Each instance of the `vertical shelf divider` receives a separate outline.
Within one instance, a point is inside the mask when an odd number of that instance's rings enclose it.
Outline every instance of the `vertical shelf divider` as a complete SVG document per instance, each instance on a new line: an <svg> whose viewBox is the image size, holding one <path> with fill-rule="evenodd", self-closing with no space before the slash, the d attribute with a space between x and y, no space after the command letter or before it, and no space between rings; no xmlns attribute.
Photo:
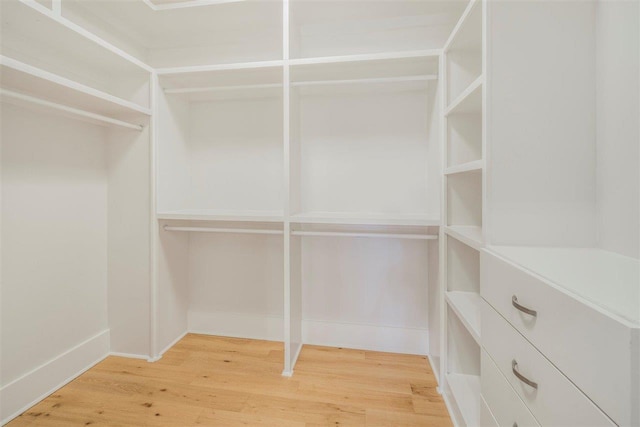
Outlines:
<svg viewBox="0 0 640 427"><path fill-rule="evenodd" d="M289 32L290 26L290 5L289 0L282 0L283 16L283 117L284 193L284 280L284 365L283 376L292 376L294 367L302 346L301 291L300 263L301 241L300 236L293 236L291 225L292 203L292 180L298 178L292 174L291 109L290 46Z"/></svg>

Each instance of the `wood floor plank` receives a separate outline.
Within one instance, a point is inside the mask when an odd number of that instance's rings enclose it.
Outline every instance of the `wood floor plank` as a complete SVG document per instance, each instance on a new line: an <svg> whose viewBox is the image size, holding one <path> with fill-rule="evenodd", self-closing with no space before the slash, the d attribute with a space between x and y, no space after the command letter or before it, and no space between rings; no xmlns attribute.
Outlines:
<svg viewBox="0 0 640 427"><path fill-rule="evenodd" d="M109 357L9 423L7 427L110 426L133 427L154 426L276 426L280 427L347 426L452 426L442 398L436 391L437 384L426 358L418 356L313 346L303 346L293 378L281 376L284 347L283 343L188 334L156 363L118 357Z"/></svg>

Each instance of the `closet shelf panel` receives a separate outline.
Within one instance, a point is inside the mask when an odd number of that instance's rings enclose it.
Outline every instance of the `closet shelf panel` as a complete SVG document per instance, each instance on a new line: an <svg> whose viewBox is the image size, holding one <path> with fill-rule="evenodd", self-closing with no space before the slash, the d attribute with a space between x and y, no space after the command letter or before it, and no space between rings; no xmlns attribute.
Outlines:
<svg viewBox="0 0 640 427"><path fill-rule="evenodd" d="M483 167L483 163L482 160L473 161L448 167L445 171L445 175L450 175L460 173L473 172L482 171Z"/></svg>
<svg viewBox="0 0 640 427"><path fill-rule="evenodd" d="M250 222L284 222L284 214L280 211L241 211L219 210L181 210L177 211L171 211L157 212L157 219L172 220L214 221Z"/></svg>
<svg viewBox="0 0 640 427"><path fill-rule="evenodd" d="M151 110L138 105L134 103L103 92L85 85L5 56L0 56L0 84L2 88L93 113L121 120L132 121L141 121L147 119L151 114Z"/></svg>
<svg viewBox="0 0 640 427"><path fill-rule="evenodd" d="M483 245L482 227L476 226L447 226L444 230L446 234L467 245L477 250L481 249Z"/></svg>
<svg viewBox="0 0 640 427"><path fill-rule="evenodd" d="M482 112L482 94L483 76L480 76L471 83L446 109L445 116L448 116L454 114L478 114Z"/></svg>
<svg viewBox="0 0 640 427"><path fill-rule="evenodd" d="M480 345L481 329L480 330L481 316L481 298L479 294L474 292L448 291L445 297L448 304L458 317L476 342Z"/></svg>
<svg viewBox="0 0 640 427"><path fill-rule="evenodd" d="M309 212L292 215L290 221L297 224L333 224L356 225L402 226L438 226L440 223L440 219L432 216L420 214L394 214L372 213L331 212L330 212Z"/></svg>

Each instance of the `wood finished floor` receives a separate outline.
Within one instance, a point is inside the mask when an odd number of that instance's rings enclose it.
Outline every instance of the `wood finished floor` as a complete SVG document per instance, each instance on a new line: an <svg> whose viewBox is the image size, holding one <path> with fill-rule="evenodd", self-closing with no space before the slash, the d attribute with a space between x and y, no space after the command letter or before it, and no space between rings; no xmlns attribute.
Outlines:
<svg viewBox="0 0 640 427"><path fill-rule="evenodd" d="M436 382L426 357L357 350L312 346L304 346L292 378L281 377L283 349L282 343L189 334L155 363L111 356L9 423L8 427L33 426L298 426L429 426L446 427L452 425L442 398L436 391Z"/></svg>

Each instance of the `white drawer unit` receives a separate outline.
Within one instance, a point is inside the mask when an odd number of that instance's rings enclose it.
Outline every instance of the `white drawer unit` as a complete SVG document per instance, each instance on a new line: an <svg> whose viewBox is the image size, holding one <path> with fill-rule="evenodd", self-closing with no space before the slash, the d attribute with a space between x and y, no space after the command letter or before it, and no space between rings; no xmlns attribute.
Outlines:
<svg viewBox="0 0 640 427"><path fill-rule="evenodd" d="M496 419L497 425L509 427L534 427L540 425L500 371L494 362L485 350L482 350L481 359L481 368L482 372L481 381L481 391L483 399L490 409L492 416Z"/></svg>
<svg viewBox="0 0 640 427"><path fill-rule="evenodd" d="M594 249L533 248L494 247L481 253L481 295L565 375L619 425L638 425L640 421L640 385L639 331L633 303L638 301L638 265L636 260ZM490 328L483 324L483 330L493 334Z"/></svg>
<svg viewBox="0 0 640 427"><path fill-rule="evenodd" d="M598 407L559 371L497 312L484 301L482 307L482 327L483 347L490 356L516 392L542 426L582 427L615 425ZM486 373L483 368L482 376Z"/></svg>

